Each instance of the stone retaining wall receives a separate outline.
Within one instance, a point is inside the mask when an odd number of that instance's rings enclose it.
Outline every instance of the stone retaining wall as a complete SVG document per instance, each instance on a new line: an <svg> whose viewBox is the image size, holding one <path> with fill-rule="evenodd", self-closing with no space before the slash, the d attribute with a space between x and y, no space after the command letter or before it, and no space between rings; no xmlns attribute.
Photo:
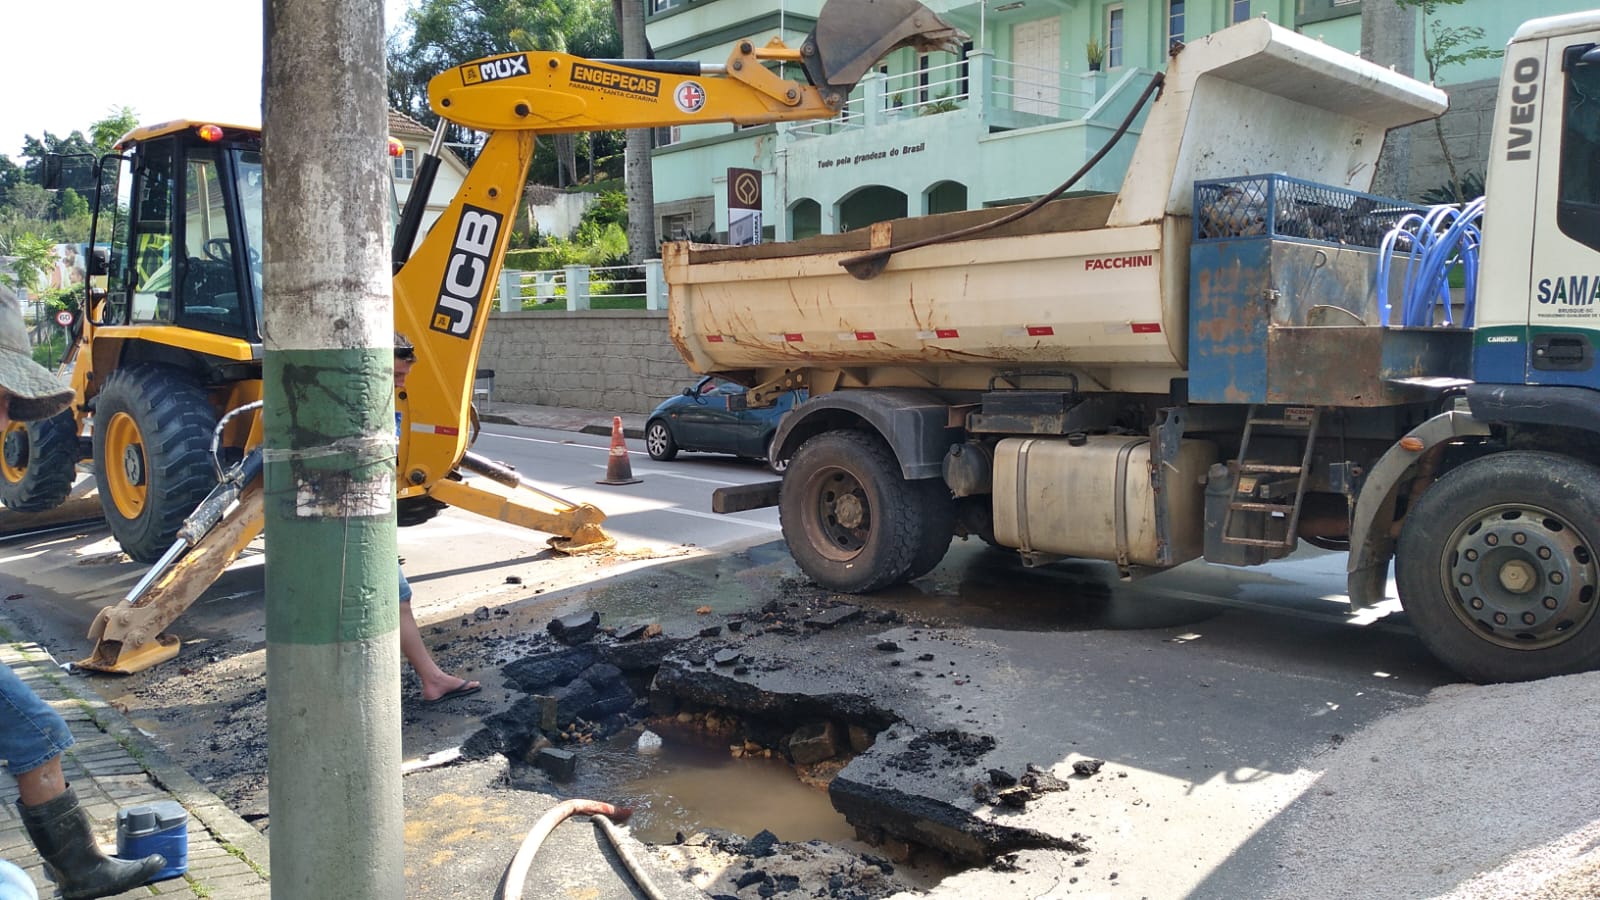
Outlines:
<svg viewBox="0 0 1600 900"><path fill-rule="evenodd" d="M696 379L670 341L666 311L598 310L581 312L497 312L491 315L478 365L495 370L494 401L501 402L584 408L609 413L645 413Z"/></svg>

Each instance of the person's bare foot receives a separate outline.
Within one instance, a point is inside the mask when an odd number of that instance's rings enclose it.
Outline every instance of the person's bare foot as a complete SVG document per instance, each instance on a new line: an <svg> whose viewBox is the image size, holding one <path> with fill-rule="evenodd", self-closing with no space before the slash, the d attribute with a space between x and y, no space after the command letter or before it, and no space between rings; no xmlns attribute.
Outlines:
<svg viewBox="0 0 1600 900"><path fill-rule="evenodd" d="M460 678L456 678L453 682L448 681L432 684L426 683L422 684L422 699L424 703L431 704L445 701L474 694L481 690L481 685L478 681Z"/></svg>

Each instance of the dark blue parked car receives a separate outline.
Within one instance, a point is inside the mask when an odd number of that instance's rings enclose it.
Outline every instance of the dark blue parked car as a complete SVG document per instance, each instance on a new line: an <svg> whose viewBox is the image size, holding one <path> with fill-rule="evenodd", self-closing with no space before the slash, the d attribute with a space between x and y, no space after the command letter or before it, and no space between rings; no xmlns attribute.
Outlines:
<svg viewBox="0 0 1600 900"><path fill-rule="evenodd" d="M682 393L663 402L650 414L645 427L645 443L651 458L660 461L673 460L679 451L702 451L724 453L751 458L767 458L774 471L783 471L788 461L770 461L769 447L781 418L807 396L804 390L787 391L770 407L729 410L729 398L744 394L745 387L712 376L706 376Z"/></svg>

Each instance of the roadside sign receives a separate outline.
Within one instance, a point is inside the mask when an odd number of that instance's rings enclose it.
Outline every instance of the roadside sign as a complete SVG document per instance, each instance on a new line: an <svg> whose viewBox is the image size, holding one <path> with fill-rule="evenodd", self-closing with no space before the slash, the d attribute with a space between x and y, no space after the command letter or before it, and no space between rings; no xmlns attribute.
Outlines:
<svg viewBox="0 0 1600 900"><path fill-rule="evenodd" d="M63 327L70 327L73 322L73 312L66 310L61 310L56 313L55 320L57 324Z"/></svg>

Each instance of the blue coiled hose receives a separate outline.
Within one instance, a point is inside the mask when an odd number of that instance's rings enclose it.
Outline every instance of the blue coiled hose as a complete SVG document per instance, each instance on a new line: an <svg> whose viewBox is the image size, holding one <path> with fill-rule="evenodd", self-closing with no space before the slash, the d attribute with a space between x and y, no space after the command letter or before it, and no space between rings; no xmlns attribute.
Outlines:
<svg viewBox="0 0 1600 900"><path fill-rule="evenodd" d="M1462 207L1443 205L1431 207L1425 214L1413 213L1401 218L1381 242L1377 273L1377 295L1385 324L1412 327L1433 326L1435 303L1443 308L1443 325L1454 325L1450 299L1449 274L1458 265L1462 268L1464 283L1463 326L1470 327L1474 324L1476 292L1481 238L1480 226L1486 198L1480 197ZM1389 295L1389 286L1395 259L1400 256L1404 259L1404 285L1399 323L1395 323Z"/></svg>

